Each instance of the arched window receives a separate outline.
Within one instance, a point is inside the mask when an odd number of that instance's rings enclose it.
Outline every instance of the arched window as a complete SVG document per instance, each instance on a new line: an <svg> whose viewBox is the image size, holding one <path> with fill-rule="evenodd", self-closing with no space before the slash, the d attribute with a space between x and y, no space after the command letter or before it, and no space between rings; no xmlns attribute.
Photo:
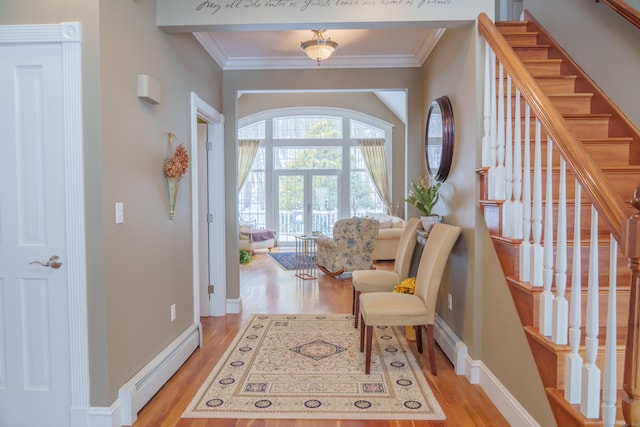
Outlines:
<svg viewBox="0 0 640 427"><path fill-rule="evenodd" d="M277 229L280 243L284 245L294 241L293 235L317 232L331 234L334 222L339 218L387 213L384 202L380 199L372 182L357 141L369 138L384 139L387 156L387 165L391 166L391 124L350 110L323 108L304 108L296 109L272 110L242 119L239 123L238 139L258 139L261 143L244 186L240 189L238 210L241 221L260 227Z"/></svg>

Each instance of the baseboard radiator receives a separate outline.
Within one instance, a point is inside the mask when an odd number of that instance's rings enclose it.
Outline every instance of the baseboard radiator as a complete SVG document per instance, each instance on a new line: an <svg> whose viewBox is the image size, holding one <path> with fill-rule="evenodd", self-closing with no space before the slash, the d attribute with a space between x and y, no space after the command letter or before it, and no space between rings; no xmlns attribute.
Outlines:
<svg viewBox="0 0 640 427"><path fill-rule="evenodd" d="M138 412L176 372L199 345L201 325L195 323L190 326L177 338L118 390L118 396L121 407L121 425L130 426L136 421Z"/></svg>

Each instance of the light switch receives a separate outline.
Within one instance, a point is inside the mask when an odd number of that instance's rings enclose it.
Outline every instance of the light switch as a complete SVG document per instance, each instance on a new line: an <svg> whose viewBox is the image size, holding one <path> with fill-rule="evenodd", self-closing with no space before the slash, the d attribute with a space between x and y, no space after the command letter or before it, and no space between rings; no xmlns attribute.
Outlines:
<svg viewBox="0 0 640 427"><path fill-rule="evenodd" d="M123 203L124 202L116 202L115 205L115 222L116 224L120 224L124 222Z"/></svg>

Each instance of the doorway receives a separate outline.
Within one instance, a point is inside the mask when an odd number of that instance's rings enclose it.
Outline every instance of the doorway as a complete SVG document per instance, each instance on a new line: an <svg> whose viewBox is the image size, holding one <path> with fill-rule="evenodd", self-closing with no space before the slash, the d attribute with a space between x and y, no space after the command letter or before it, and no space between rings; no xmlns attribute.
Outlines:
<svg viewBox="0 0 640 427"><path fill-rule="evenodd" d="M320 233L330 236L339 211L340 175L339 171L298 170L294 171L281 171L275 171L277 189L275 188L277 213L277 226L280 243L285 246L293 245L296 235Z"/></svg>

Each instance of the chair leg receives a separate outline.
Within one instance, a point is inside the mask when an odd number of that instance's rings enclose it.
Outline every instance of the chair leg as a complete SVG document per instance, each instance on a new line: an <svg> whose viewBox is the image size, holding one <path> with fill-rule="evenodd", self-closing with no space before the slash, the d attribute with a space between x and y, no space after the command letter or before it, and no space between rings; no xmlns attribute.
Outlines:
<svg viewBox="0 0 640 427"><path fill-rule="evenodd" d="M365 325L363 322L362 326L362 330L366 328L366 342L365 365L365 374L370 374L371 357L372 349L372 344L373 326L369 325Z"/></svg>
<svg viewBox="0 0 640 427"><path fill-rule="evenodd" d="M419 354L423 352L422 339L422 325L414 325L414 327L416 338L416 343Z"/></svg>
<svg viewBox="0 0 640 427"><path fill-rule="evenodd" d="M435 358L435 353L434 330L434 325L427 325L427 341L429 357L431 368L432 375L437 376L437 370Z"/></svg>
<svg viewBox="0 0 640 427"><path fill-rule="evenodd" d="M360 333L360 352L363 352L364 350L364 341L365 335L364 320L361 315L360 322L361 326Z"/></svg>
<svg viewBox="0 0 640 427"><path fill-rule="evenodd" d="M361 293L360 291L355 290L355 287L354 289L353 295L354 301L353 305L354 313L354 328L358 328L358 319L360 315L359 297Z"/></svg>

